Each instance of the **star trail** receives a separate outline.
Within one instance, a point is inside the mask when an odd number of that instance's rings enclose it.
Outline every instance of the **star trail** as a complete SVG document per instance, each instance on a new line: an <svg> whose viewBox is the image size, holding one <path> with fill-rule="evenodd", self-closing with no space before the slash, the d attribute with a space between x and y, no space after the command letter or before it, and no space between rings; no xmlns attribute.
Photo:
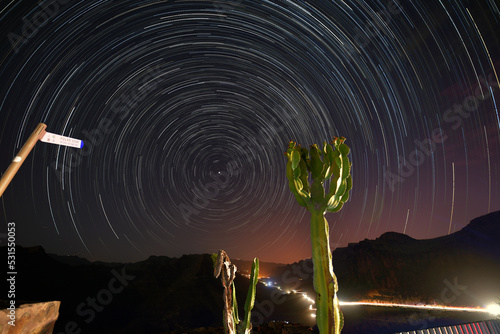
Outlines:
<svg viewBox="0 0 500 334"><path fill-rule="evenodd" d="M22 0L2 3L0 11L0 173L4 171L39 122L47 124L47 131L85 141L85 147L78 149L39 142L1 198L1 233L5 233L8 222L16 222L17 243L25 246L42 245L47 252L107 261L139 261L151 255L177 256L194 253L212 253L224 248L231 256L264 261L291 262L310 257L309 214L295 202L286 182L284 152L290 139L306 146L343 135L351 149L353 187L350 200L339 213L326 215L330 225L332 247L340 247L390 231L403 232L417 239L438 237L462 229L471 219L500 209L500 118L499 114L500 14L498 1L411 0L279 1L214 0L120 1L93 0L79 1L49 0L35 3Z"/></svg>

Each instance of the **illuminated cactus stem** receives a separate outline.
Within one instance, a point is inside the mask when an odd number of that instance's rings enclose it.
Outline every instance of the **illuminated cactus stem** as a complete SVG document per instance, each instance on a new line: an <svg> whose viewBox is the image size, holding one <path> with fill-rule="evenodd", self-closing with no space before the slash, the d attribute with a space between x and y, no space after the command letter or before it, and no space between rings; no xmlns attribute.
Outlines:
<svg viewBox="0 0 500 334"><path fill-rule="evenodd" d="M223 321L225 333L232 334L249 334L251 331L251 314L254 304L256 292L256 286L258 281L259 263L258 259L254 258L251 271L250 284L246 299L244 309L246 314L242 322L239 318L234 280L237 268L231 263L229 258L224 250L220 250L218 254L212 254L212 260L214 264L214 276L217 278L220 274L224 290L223 298L224 302Z"/></svg>
<svg viewBox="0 0 500 334"><path fill-rule="evenodd" d="M314 285L317 296L316 300L317 310L316 316L318 328L322 334L339 334L343 326L343 317L340 311L337 297L338 285L336 277L333 271L332 258L329 242L329 225L324 216L326 212L338 212L349 197L349 192L352 187L352 181L350 173L351 165L348 156L350 150L348 146L344 144L345 138L335 137L331 144L324 142L321 150L317 144L312 145L309 151L294 142L290 142L286 153L287 159L287 176L289 187L299 204L307 208L311 213L311 235L314 270ZM325 191L324 184L325 180L330 180L328 193Z"/></svg>

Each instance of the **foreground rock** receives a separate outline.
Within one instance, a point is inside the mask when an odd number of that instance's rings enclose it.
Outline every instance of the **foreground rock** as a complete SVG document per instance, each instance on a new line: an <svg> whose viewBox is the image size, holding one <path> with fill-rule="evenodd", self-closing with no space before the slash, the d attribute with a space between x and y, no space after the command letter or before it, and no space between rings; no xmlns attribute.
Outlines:
<svg viewBox="0 0 500 334"><path fill-rule="evenodd" d="M9 324L11 312L9 309L4 309L0 311L0 333L5 334L30 333L31 334L50 334L53 332L54 326L59 314L60 301L31 304L25 304L15 309L15 327Z"/></svg>

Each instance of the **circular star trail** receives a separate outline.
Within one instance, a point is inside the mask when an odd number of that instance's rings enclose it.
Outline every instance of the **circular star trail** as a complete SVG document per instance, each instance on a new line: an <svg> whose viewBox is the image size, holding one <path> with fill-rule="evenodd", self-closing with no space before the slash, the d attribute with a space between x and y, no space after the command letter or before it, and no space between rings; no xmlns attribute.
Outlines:
<svg viewBox="0 0 500 334"><path fill-rule="evenodd" d="M286 182L284 152L290 139L306 146L343 135L350 146L354 187L349 201L339 213L326 215L331 227L333 248L395 230L417 238L430 238L457 231L475 217L500 209L500 148L499 85L500 43L496 33L500 27L500 8L494 0L425 2L373 1L78 1L48 0L35 4L24 1L6 3L0 12L2 32L0 55L0 147L2 172L39 122L46 123L47 131L83 140L86 145L81 149L38 143L2 198L2 225L16 221L18 244L43 246L50 253L79 255L93 260L136 261L153 254L173 256L190 253L211 253L223 248L232 256L288 263L310 256L309 213L295 202Z"/></svg>

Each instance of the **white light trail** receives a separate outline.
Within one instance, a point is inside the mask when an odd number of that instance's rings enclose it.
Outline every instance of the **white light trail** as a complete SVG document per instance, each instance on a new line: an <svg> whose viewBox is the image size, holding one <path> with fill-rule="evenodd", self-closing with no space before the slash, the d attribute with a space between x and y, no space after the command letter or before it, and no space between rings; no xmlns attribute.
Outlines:
<svg viewBox="0 0 500 334"><path fill-rule="evenodd" d="M356 305L365 306L393 307L403 308L422 309L426 309L446 311L472 312L489 313L495 315L500 315L500 305L493 304L485 308L475 307L477 308L469 307L446 306L442 305L428 305L406 304L391 303L375 302L346 302L340 301L338 305L345 306L358 306Z"/></svg>

